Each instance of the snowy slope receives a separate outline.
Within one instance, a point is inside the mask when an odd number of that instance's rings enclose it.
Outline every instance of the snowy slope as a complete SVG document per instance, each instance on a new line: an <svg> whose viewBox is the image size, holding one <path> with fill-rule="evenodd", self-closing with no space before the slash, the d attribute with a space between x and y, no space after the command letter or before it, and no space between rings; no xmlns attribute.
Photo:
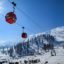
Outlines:
<svg viewBox="0 0 64 64"><path fill-rule="evenodd" d="M52 35L59 41L64 41L64 26L60 27L58 27L54 29L51 30L50 33Z"/></svg>
<svg viewBox="0 0 64 64"><path fill-rule="evenodd" d="M56 54L58 54L56 56L52 56L51 57L50 52L48 52L43 55L30 56L27 56L20 59L24 60L28 60L29 57L29 61L30 60L34 59L32 60L36 59L40 59L40 62L35 64L45 64L46 60L47 61L49 62L46 64L64 64L64 49L61 47L58 48L54 50L56 50Z"/></svg>
<svg viewBox="0 0 64 64"><path fill-rule="evenodd" d="M36 63L33 64L45 64L46 60L47 61L49 62L46 64L64 64L64 49L61 47L55 47L56 55L57 56L51 56L50 51L46 53L43 54L43 53L40 55L27 56L22 57L17 59L9 58L9 56L4 54L1 54L0 52L0 61L2 61L2 59L7 59L8 62L14 62L16 61L21 62L19 61L23 62L19 64L24 64L24 60L28 60L27 61L31 60L40 59L40 62ZM7 62L6 64L8 64ZM28 64L29 64L29 63L28 62Z"/></svg>
<svg viewBox="0 0 64 64"><path fill-rule="evenodd" d="M56 27L56 28L49 30L49 32L38 33L39 34L31 35L31 36L29 36L29 40L31 40L31 42L30 43L32 43L32 44L35 43L35 40L37 40L39 42L39 45L42 45L42 43L46 43L47 44L47 43L51 43L52 42L57 44L57 43L63 43L64 42L64 26L61 26L61 27ZM51 38L48 37L48 35L50 35L55 38L55 41L50 41L50 39L52 40ZM48 41L47 39L49 39ZM36 46L36 44L34 44ZM46 38L48 38L46 39ZM45 38L46 37L46 38ZM33 47L34 47L34 46Z"/></svg>
<svg viewBox="0 0 64 64"><path fill-rule="evenodd" d="M58 40L56 41L64 41L64 26L60 26L62 27L57 27L53 29L49 30L49 32L37 33L39 34L31 35L30 34L29 39L34 38L39 36L43 36L41 35L46 34L44 35L49 34L53 36Z"/></svg>

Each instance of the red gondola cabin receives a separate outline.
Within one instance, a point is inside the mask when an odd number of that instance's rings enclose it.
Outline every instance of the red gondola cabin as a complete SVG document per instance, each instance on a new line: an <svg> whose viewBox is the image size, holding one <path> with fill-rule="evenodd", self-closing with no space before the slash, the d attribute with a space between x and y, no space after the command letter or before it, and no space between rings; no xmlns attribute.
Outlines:
<svg viewBox="0 0 64 64"><path fill-rule="evenodd" d="M13 13L15 12L10 12L8 13L7 13L5 17L7 23L8 22L10 24L12 24L16 22L16 18L17 19L15 14Z"/></svg>
<svg viewBox="0 0 64 64"><path fill-rule="evenodd" d="M22 38L27 38L27 33L23 32L22 34Z"/></svg>

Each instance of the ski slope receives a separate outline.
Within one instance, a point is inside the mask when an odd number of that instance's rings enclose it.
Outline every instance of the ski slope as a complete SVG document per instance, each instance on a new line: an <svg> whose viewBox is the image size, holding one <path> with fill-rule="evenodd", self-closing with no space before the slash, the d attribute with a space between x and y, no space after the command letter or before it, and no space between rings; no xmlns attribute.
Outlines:
<svg viewBox="0 0 64 64"><path fill-rule="evenodd" d="M40 62L35 64L45 64L45 63L47 61L49 62L47 63L46 64L64 64L64 49L61 47L60 47L55 49L56 53L56 56L51 56L50 52L48 52L42 55L30 56L23 57L21 58L24 62L24 60L29 60L40 59Z"/></svg>
<svg viewBox="0 0 64 64"><path fill-rule="evenodd" d="M11 58L10 59L8 55L4 55L0 53L0 60L1 62L3 58L4 59L8 60L8 62L13 62L17 61L20 62L20 61L22 62L18 64L25 64L24 61L25 60L30 61L28 60L32 60L39 59L41 61L37 63L31 63L32 64L64 64L64 49L61 47L57 47L59 48L55 48L56 54L56 56L51 56L51 52L50 54L51 51L48 52L43 54L43 53L40 55L29 56L25 56L20 58L15 59ZM49 63L44 63L47 61ZM10 64L8 63L3 63L6 64ZM30 64L29 62L26 64Z"/></svg>

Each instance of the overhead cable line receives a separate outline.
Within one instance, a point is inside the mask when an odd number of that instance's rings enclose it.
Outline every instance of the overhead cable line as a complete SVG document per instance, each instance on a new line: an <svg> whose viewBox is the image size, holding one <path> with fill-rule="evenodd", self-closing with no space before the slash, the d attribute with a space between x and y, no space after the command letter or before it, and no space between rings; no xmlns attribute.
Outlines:
<svg viewBox="0 0 64 64"><path fill-rule="evenodd" d="M24 26L25 27L27 31L28 30L31 34L32 33L34 32L28 28ZM21 29L23 26L24 25L21 25L17 23L16 25L20 27Z"/></svg>
<svg viewBox="0 0 64 64"><path fill-rule="evenodd" d="M16 6L16 9L21 13L22 13L31 20L31 22L35 25L41 30L42 30L42 28L39 24L34 21L34 19L33 19L26 13L22 10ZM12 4L12 2L8 0L11 4Z"/></svg>
<svg viewBox="0 0 64 64"><path fill-rule="evenodd" d="M42 28L39 24L34 21L34 19L33 19L26 13L22 10L20 8L16 7L18 11L19 11L24 14L25 14L25 16L29 18L34 25L36 25L40 30Z"/></svg>
<svg viewBox="0 0 64 64"><path fill-rule="evenodd" d="M33 31L23 25L21 23L21 25L17 23L15 24L20 27L22 29L23 26L25 27L28 32L32 33ZM5 17L2 13L1 15Z"/></svg>

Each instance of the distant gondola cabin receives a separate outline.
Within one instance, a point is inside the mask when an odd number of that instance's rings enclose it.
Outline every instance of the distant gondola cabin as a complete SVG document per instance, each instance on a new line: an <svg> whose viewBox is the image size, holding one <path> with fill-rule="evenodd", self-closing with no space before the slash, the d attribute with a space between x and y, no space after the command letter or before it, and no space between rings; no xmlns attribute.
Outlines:
<svg viewBox="0 0 64 64"><path fill-rule="evenodd" d="M23 37L21 38L27 38L27 33L23 32L21 36Z"/></svg>

